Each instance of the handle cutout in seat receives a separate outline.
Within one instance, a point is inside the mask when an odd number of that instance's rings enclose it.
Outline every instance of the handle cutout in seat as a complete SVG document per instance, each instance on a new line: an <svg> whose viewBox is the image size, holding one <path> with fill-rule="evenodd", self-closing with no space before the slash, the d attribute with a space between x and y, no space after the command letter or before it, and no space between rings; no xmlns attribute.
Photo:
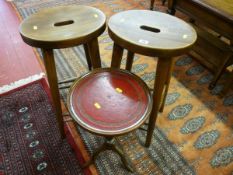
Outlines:
<svg viewBox="0 0 233 175"><path fill-rule="evenodd" d="M53 25L57 27L62 26L69 25L74 23L74 21L72 20L68 20L66 21L58 22Z"/></svg>
<svg viewBox="0 0 233 175"><path fill-rule="evenodd" d="M143 25L139 27L143 30L144 30L156 33L159 33L160 31L160 29L147 26Z"/></svg>

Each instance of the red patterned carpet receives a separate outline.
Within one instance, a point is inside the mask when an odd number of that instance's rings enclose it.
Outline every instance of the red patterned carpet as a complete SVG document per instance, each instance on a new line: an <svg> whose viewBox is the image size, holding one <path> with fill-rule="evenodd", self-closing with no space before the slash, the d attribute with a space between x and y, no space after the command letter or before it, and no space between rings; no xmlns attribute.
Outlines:
<svg viewBox="0 0 233 175"><path fill-rule="evenodd" d="M44 82L39 81L22 89L1 97L0 100L0 119L1 123L0 132L0 171L7 175L8 174L16 175L37 174L84 174L73 151L66 140L61 141L56 121L54 111L47 93L44 88Z"/></svg>
<svg viewBox="0 0 233 175"><path fill-rule="evenodd" d="M0 100L0 164L0 174L11 175L56 174L65 174L69 175L78 174L84 174L76 157L70 146L66 140L61 140L56 122L56 118L54 112L51 102L44 87L47 87L43 81L39 81L22 89L1 97ZM89 171L84 171L88 174L89 174Z"/></svg>

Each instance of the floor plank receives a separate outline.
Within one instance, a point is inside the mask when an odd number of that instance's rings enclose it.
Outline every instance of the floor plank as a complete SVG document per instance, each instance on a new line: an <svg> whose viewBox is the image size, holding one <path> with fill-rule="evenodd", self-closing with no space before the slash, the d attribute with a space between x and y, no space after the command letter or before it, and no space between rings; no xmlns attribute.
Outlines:
<svg viewBox="0 0 233 175"><path fill-rule="evenodd" d="M40 64L32 48L24 43L21 38L18 28L19 28L20 21L18 17L10 3L5 1L6 0L1 0L0 3L0 62L0 94L8 90L11 90L18 86L25 85L25 83L29 83L35 79L31 77L39 77L44 75Z"/></svg>

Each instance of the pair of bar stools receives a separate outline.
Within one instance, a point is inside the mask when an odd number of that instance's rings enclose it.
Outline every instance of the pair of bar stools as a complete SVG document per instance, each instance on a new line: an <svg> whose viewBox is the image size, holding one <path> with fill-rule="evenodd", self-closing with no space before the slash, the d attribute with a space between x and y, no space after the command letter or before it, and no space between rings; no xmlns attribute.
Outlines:
<svg viewBox="0 0 233 175"><path fill-rule="evenodd" d="M114 42L111 66L111 68L101 68L101 64L97 37L104 32L106 19L104 14L99 10L91 7L83 6L62 6L40 11L23 21L20 27L20 32L23 39L26 43L32 46L41 48L43 53L46 70L59 125L62 137L64 132L61 107L55 66L53 54L53 49L65 48L83 44L84 46L89 69L95 68L85 75L77 79L72 86L69 93L67 104L70 114L77 123L85 129L93 133L105 136L107 141L103 146L94 153L93 158L84 165L89 165L101 150L111 149L117 152L128 170L133 171L132 167L120 148L114 144L114 136L125 134L139 128L149 117L149 122L146 141L146 147L150 145L155 124L158 112L163 110L164 105L173 66L173 57L187 52L194 43L196 39L196 33L194 29L183 21L175 17L162 13L145 10L133 10L122 12L112 16L109 20L108 27L108 31L110 36ZM139 77L130 72L133 61L134 53L137 53L158 58L158 63L156 71L156 77L154 85L153 95L151 95L148 87ZM128 50L126 70L119 69L123 53L123 48Z"/></svg>

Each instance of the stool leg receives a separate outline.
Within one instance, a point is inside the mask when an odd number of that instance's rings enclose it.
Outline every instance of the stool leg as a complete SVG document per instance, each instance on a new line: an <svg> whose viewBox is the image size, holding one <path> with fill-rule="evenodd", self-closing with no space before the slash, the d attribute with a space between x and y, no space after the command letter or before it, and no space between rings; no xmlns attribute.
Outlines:
<svg viewBox="0 0 233 175"><path fill-rule="evenodd" d="M232 58L230 54L219 67L217 72L216 73L214 78L211 82L208 88L211 90L215 87L218 80L222 74L225 69L225 68L227 64L230 59L231 58Z"/></svg>
<svg viewBox="0 0 233 175"><path fill-rule="evenodd" d="M221 99L223 97L227 94L228 90L230 90L230 89L233 84L233 69L229 78L228 85L227 83L220 94Z"/></svg>
<svg viewBox="0 0 233 175"><path fill-rule="evenodd" d="M118 45L115 43L114 42L113 48L113 52L112 56L111 67L116 68L120 68L120 66L123 54L123 48Z"/></svg>
<svg viewBox="0 0 233 175"><path fill-rule="evenodd" d="M122 149L118 146L115 144L114 143L114 138L105 138L107 139L106 146L107 144L107 149L109 149L115 151L120 156L121 160L123 163L123 164L128 171L133 172L134 172L131 164L124 155L124 153Z"/></svg>
<svg viewBox="0 0 233 175"><path fill-rule="evenodd" d="M162 0L162 5L165 5L166 1L167 0Z"/></svg>
<svg viewBox="0 0 233 175"><path fill-rule="evenodd" d="M88 66L88 69L91 70L92 68L91 60L88 49L88 45L86 44L82 45L84 46L84 49L85 53Z"/></svg>
<svg viewBox="0 0 233 175"><path fill-rule="evenodd" d="M97 68L101 68L101 64L100 55L99 48L98 39L96 38L92 40L87 43L89 55L90 55L91 63L94 69Z"/></svg>
<svg viewBox="0 0 233 175"><path fill-rule="evenodd" d="M134 53L128 50L127 56L126 69L126 70L131 71L132 66L134 57Z"/></svg>
<svg viewBox="0 0 233 175"><path fill-rule="evenodd" d="M172 15L175 15L176 12L175 7L175 0L169 0L168 3L168 8L167 12Z"/></svg>
<svg viewBox="0 0 233 175"><path fill-rule="evenodd" d="M153 10L155 0L151 0L150 6L150 10Z"/></svg>
<svg viewBox="0 0 233 175"><path fill-rule="evenodd" d="M85 168L89 166L94 163L94 162L99 154L100 153L103 151L107 150L107 146L105 142L101 147L97 149L97 152L96 150L90 160L85 163L80 167Z"/></svg>
<svg viewBox="0 0 233 175"><path fill-rule="evenodd" d="M121 150L123 149L121 149L115 145L114 145L112 149L113 149L113 151L117 152L121 159L121 160L123 163L126 169L131 172L134 172L132 167L130 163L126 158L124 155L123 151Z"/></svg>
<svg viewBox="0 0 233 175"><path fill-rule="evenodd" d="M121 159L121 160L128 171L133 172L133 169L130 163L125 157L122 149L116 145L115 145L114 141L115 141L113 137L108 137L106 142L99 148L98 149L93 155L89 161L82 165L82 168L85 168L92 164L93 164L96 159L96 158L102 151L109 150L116 151L114 152L118 153Z"/></svg>
<svg viewBox="0 0 233 175"><path fill-rule="evenodd" d="M172 60L171 58L158 58L158 62L157 66L156 75L154 86L153 99L153 106L151 114L149 119L149 123L147 133L146 141L145 146L148 147L150 146L153 133L155 125L155 122L157 118L158 113L160 108L162 95L166 82L166 78L167 80L169 70Z"/></svg>
<svg viewBox="0 0 233 175"><path fill-rule="evenodd" d="M63 121L62 111L61 107L60 96L58 88L58 83L57 79L55 63L54 59L53 50L48 50L42 49L42 52L44 60L46 70L49 83L51 91L51 93L54 105L59 128L60 132L62 138L65 138L64 126Z"/></svg>
<svg viewBox="0 0 233 175"><path fill-rule="evenodd" d="M174 65L174 60L175 59L171 58L171 62L169 68L168 67L168 72L166 80L166 86L165 90L163 94L163 97L161 98L163 98L160 108L159 112L163 112L164 107L166 99L167 94L169 87L171 77Z"/></svg>

